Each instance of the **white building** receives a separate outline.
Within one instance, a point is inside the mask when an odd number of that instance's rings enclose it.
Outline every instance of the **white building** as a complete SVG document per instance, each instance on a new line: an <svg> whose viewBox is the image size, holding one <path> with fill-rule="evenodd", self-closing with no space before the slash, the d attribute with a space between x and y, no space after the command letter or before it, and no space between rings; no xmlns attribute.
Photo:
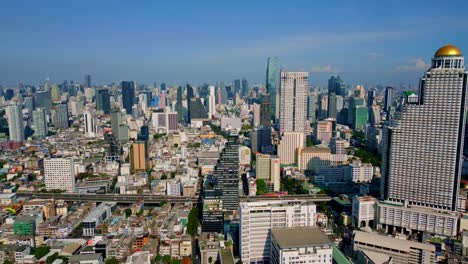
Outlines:
<svg viewBox="0 0 468 264"><path fill-rule="evenodd" d="M24 129L22 110L21 106L15 103L10 105L9 105L6 110L7 117L8 119L9 133L9 137L10 141L20 142L25 140Z"/></svg>
<svg viewBox="0 0 468 264"><path fill-rule="evenodd" d="M308 77L308 72L293 72L281 71L280 76L280 90L279 88L280 96L280 133L289 132L301 132L305 133L308 129L307 112Z"/></svg>
<svg viewBox="0 0 468 264"><path fill-rule="evenodd" d="M436 250L435 245L420 243L418 242L400 239L374 233L368 233L360 231L355 231L353 245L353 250L358 251L372 252L391 256L393 264L429 264L436 263L436 257L435 252Z"/></svg>
<svg viewBox="0 0 468 264"><path fill-rule="evenodd" d="M376 213L376 202L377 202L376 198L369 196L365 196L361 197L357 196L354 196L352 202L352 210L353 222L354 226L359 228L364 227L369 227L373 228L375 223Z"/></svg>
<svg viewBox="0 0 468 264"><path fill-rule="evenodd" d="M75 184L74 163L72 159L60 158L48 158L44 160L44 169L46 190L64 190L68 192L75 192Z"/></svg>
<svg viewBox="0 0 468 264"><path fill-rule="evenodd" d="M301 227L297 228L292 228L272 229L272 253L271 264L289 264L312 263L318 263L329 264L333 263L332 252L332 244L326 235L319 228Z"/></svg>
<svg viewBox="0 0 468 264"><path fill-rule="evenodd" d="M215 93L215 87L213 86L209 86L209 99L209 116L210 120L216 113L216 103L215 98L216 100Z"/></svg>
<svg viewBox="0 0 468 264"><path fill-rule="evenodd" d="M226 131L234 129L235 130L240 131L242 128L242 120L241 118L233 117L225 117L221 118L221 129L225 130Z"/></svg>
<svg viewBox="0 0 468 264"><path fill-rule="evenodd" d="M271 262L271 230L275 228L298 227L314 227L316 223L316 205L310 202L295 200L297 201L273 201L251 202L242 202L240 205L240 238L239 245L241 258L243 263L262 262Z"/></svg>
<svg viewBox="0 0 468 264"><path fill-rule="evenodd" d="M166 194L169 196L181 196L181 183L177 181L167 181L166 184Z"/></svg>
<svg viewBox="0 0 468 264"><path fill-rule="evenodd" d="M152 113L152 125L155 130L163 130L169 133L173 132L178 130L178 116L177 112L156 112Z"/></svg>
<svg viewBox="0 0 468 264"><path fill-rule="evenodd" d="M83 236L86 237L93 237L95 234L95 228L101 223L111 217L112 210L116 207L116 203L112 202L103 202L91 211L88 215L83 221Z"/></svg>
<svg viewBox="0 0 468 264"><path fill-rule="evenodd" d="M366 163L362 163L359 161L353 161L353 163L349 164L345 174L346 181L359 182L371 182L373 178L374 168L371 164Z"/></svg>
<svg viewBox="0 0 468 264"><path fill-rule="evenodd" d="M244 146L240 146L239 149L239 164L242 165L250 165L251 161L251 151L249 147Z"/></svg>
<svg viewBox="0 0 468 264"><path fill-rule="evenodd" d="M282 164L292 164L297 162L297 153L298 149L304 147L305 138L303 132L285 132L282 137L278 147L278 155Z"/></svg>
<svg viewBox="0 0 468 264"><path fill-rule="evenodd" d="M88 137L95 137L97 132L96 129L95 118L94 118L92 113L88 110L85 110L83 114L84 120L84 124L85 136Z"/></svg>

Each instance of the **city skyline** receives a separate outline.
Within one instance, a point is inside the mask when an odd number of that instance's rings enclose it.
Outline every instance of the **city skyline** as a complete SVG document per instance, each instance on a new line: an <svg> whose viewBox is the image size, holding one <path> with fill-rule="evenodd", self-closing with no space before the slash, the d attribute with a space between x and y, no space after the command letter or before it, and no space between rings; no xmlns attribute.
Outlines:
<svg viewBox="0 0 468 264"><path fill-rule="evenodd" d="M325 85L330 75L339 73L348 84L417 84L420 76L428 67L433 48L450 43L466 51L466 28L462 26L466 20L462 12L468 4L460 0L452 5L459 7L451 11L450 16L440 16L437 4L413 2L407 3L398 1L389 6L383 7L368 1L334 4L299 2L294 6L285 6L280 2L273 2L266 6L259 3L229 4L185 3L186 9L167 4L143 3L139 5L115 4L89 2L69 4L59 2L37 3L31 2L26 9L17 3L3 4L2 15L9 23L0 32L5 40L0 45L1 50L9 51L0 55L0 59L4 62L0 67L1 85L14 86L20 82L34 84L40 83L48 77L53 81L74 80L82 81L84 74L91 74L95 84L104 84L121 80L136 80L143 83L164 82L172 84L214 82L245 77L251 83L264 83L266 57L278 56L282 65L289 71L303 70L310 73L311 84Z"/></svg>

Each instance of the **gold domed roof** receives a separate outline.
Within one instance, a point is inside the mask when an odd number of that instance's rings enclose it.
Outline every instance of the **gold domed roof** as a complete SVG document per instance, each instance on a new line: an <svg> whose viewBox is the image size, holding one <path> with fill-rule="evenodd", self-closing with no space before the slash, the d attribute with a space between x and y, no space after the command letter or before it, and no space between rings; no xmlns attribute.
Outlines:
<svg viewBox="0 0 468 264"><path fill-rule="evenodd" d="M437 50L434 56L436 57L453 56L462 56L460 49L450 44L447 45L442 47Z"/></svg>

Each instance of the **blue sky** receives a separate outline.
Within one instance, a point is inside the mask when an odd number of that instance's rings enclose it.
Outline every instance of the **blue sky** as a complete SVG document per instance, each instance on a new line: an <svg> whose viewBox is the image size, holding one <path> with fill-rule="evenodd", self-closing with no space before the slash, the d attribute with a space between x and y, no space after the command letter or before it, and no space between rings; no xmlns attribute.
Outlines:
<svg viewBox="0 0 468 264"><path fill-rule="evenodd" d="M351 84L383 84L416 83L436 49L447 43L452 43L468 53L468 1L452 0L449 5L441 1L385 1L385 5L379 1L175 1L0 1L0 85L14 85L21 81L27 83L39 83L49 76L54 83L69 80L82 81L84 73L90 73L96 83L101 84L127 79L147 83L166 81L171 84L213 82L245 77L252 83L264 83L266 58L270 56L278 56L283 67L289 70L305 70L311 72L310 79L313 84L325 84L328 77L333 74L340 74L345 81Z"/></svg>

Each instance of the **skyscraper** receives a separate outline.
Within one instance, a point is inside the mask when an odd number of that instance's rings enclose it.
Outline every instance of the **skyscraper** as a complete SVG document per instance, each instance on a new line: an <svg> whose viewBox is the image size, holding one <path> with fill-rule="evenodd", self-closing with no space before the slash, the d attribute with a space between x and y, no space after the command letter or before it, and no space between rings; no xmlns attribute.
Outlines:
<svg viewBox="0 0 468 264"><path fill-rule="evenodd" d="M74 163L72 159L58 158L45 158L44 161L45 186L47 191L54 190L64 190L68 192L75 192L75 182L74 167Z"/></svg>
<svg viewBox="0 0 468 264"><path fill-rule="evenodd" d="M318 98L316 94L314 93L310 93L307 99L307 118L310 124L311 123L315 123L316 121L316 115Z"/></svg>
<svg viewBox="0 0 468 264"><path fill-rule="evenodd" d="M118 109L114 109L112 112L111 117L111 121L112 133L116 139L119 139L119 130L122 123L122 113Z"/></svg>
<svg viewBox="0 0 468 264"><path fill-rule="evenodd" d="M105 115L106 114L110 114L110 99L109 90L107 89L99 89L98 91L97 89L96 100L96 109L99 111L103 111Z"/></svg>
<svg viewBox="0 0 468 264"><path fill-rule="evenodd" d="M176 106L175 106L178 116L178 121L179 123L183 123L184 118L183 105L183 88L182 86L178 86L177 90L176 99Z"/></svg>
<svg viewBox="0 0 468 264"><path fill-rule="evenodd" d="M333 92L328 94L328 102L327 106L328 106L327 112L328 118L332 118L336 119L337 117L337 95Z"/></svg>
<svg viewBox="0 0 468 264"><path fill-rule="evenodd" d="M194 96L194 94L193 87L191 85L187 84L186 87L186 92L187 110L187 123L190 123L191 121L191 109L191 100Z"/></svg>
<svg viewBox="0 0 468 264"><path fill-rule="evenodd" d="M247 96L249 90L248 83L248 82L244 77L241 82L241 94L243 97Z"/></svg>
<svg viewBox="0 0 468 264"><path fill-rule="evenodd" d="M216 112L215 91L215 87L213 86L209 86L209 103L208 101L209 109L209 117L210 119L214 116Z"/></svg>
<svg viewBox="0 0 468 264"><path fill-rule="evenodd" d="M7 108L7 115L8 119L9 133L10 141L19 142L24 141L25 139L24 128L22 110L22 106L15 103L10 105Z"/></svg>
<svg viewBox="0 0 468 264"><path fill-rule="evenodd" d="M216 186L217 192L221 194L221 198L223 205L223 209L228 210L237 210L239 206L239 146L238 135L235 133L231 133L228 137L228 141L225 146L221 154L221 156L217 165L214 172L214 177L216 182Z"/></svg>
<svg viewBox="0 0 468 264"><path fill-rule="evenodd" d="M372 89L367 92L367 106L370 107L374 105L375 105L376 101L375 103L376 94L376 90Z"/></svg>
<svg viewBox="0 0 468 264"><path fill-rule="evenodd" d="M46 114L44 109L42 108L37 108L31 113L33 114L34 134L36 137L41 138L46 137L48 132L48 128L46 118Z"/></svg>
<svg viewBox="0 0 468 264"><path fill-rule="evenodd" d="M383 154L381 190L382 199L411 205L451 211L455 211L457 207L461 169L466 113L467 72L465 72L464 59L460 50L452 45L448 45L438 49L432 60L431 66L421 79L417 100L406 100L404 104L385 128L383 134Z"/></svg>
<svg viewBox="0 0 468 264"><path fill-rule="evenodd" d="M46 113L50 113L50 112L52 108L52 102L51 95L50 91L39 91L41 92L37 92L34 94L35 98L36 107L44 108L46 111Z"/></svg>
<svg viewBox="0 0 468 264"><path fill-rule="evenodd" d="M307 132L307 127L308 123L306 119L307 117L307 105L308 83L308 72L290 72L282 71L280 81L280 133L289 132Z"/></svg>
<svg viewBox="0 0 468 264"><path fill-rule="evenodd" d="M346 96L346 87L344 83L338 75L334 75L333 77L332 75L328 82L328 93L335 93L336 95L345 96Z"/></svg>
<svg viewBox="0 0 468 264"><path fill-rule="evenodd" d="M65 101L61 103L56 105L53 112L53 118L52 118L55 128L61 128L61 129L70 127L69 126L68 120L68 105Z"/></svg>
<svg viewBox="0 0 468 264"><path fill-rule="evenodd" d="M84 78L84 86L87 88L91 88L92 86L91 79L91 75L87 74L86 74Z"/></svg>
<svg viewBox="0 0 468 264"><path fill-rule="evenodd" d="M123 107L126 111L127 114L131 115L132 113L132 109L135 96L135 92L136 86L134 81L122 81L121 85L122 93L122 103Z"/></svg>
<svg viewBox="0 0 468 264"><path fill-rule="evenodd" d="M266 94L261 94L260 97L260 125L264 127L271 127L271 109L272 105L271 103L271 99L270 95Z"/></svg>
<svg viewBox="0 0 468 264"><path fill-rule="evenodd" d="M95 120L92 113L88 110L87 110L83 112L84 120L84 124L85 136L88 137L95 137L96 135L96 127Z"/></svg>
<svg viewBox="0 0 468 264"><path fill-rule="evenodd" d="M241 92L241 81L240 79L236 79L235 81L234 79L234 94L238 94L236 93Z"/></svg>
<svg viewBox="0 0 468 264"><path fill-rule="evenodd" d="M268 57L267 61L266 80L266 87L267 91L270 96L271 108L271 113L274 120L278 117L279 105L278 107L279 101L279 99L277 95L278 93L278 87L279 63L279 59L275 57Z"/></svg>
<svg viewBox="0 0 468 264"><path fill-rule="evenodd" d="M384 109L383 109L385 113L389 113L392 104L393 88L391 87L386 87L384 97Z"/></svg>

